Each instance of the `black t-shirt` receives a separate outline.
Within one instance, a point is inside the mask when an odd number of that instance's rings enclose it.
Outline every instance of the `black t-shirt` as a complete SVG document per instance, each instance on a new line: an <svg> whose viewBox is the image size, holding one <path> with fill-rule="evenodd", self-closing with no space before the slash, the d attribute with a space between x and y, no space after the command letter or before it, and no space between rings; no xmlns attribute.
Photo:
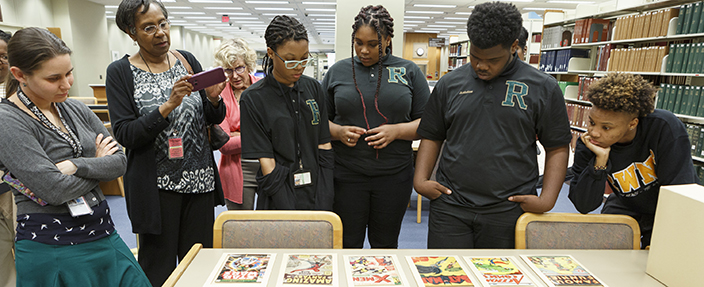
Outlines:
<svg viewBox="0 0 704 287"><path fill-rule="evenodd" d="M538 176L536 135L544 146L548 148L563 146L570 142L571 135L562 93L554 78L528 65L514 56L512 61L499 76L487 82L478 78L471 65L464 65L444 76L435 87L425 108L418 131L422 138L439 141L445 141L436 176L437 181L454 192L449 195L442 195L439 199L449 203L470 208L477 213L490 213L506 211L516 207L517 203L509 202L508 197L514 195L537 194L536 187Z"/></svg>
<svg viewBox="0 0 704 287"><path fill-rule="evenodd" d="M693 165L690 150L690 143L684 124L669 111L656 109L653 113L639 119L636 135L633 141L628 144L612 144L606 171L594 171L595 154L579 139L577 143L572 170L576 176L571 181L569 198L580 213L587 213L602 205L605 183L608 179L610 187L624 205L636 213L653 215L656 209L660 186L665 185L697 183L698 181Z"/></svg>
<svg viewBox="0 0 704 287"><path fill-rule="evenodd" d="M388 119L387 124L393 124L410 122L421 117L425 105L430 94L427 81L419 67L413 62L390 55L382 57L382 70L381 83L378 95L378 112L375 103L375 97L378 75L378 63L366 68L355 56L355 76L359 90L364 96L364 103L354 83L352 75L352 58L339 61L330 68L323 82L323 88L326 93L329 119L339 125L348 125L371 129L386 123L381 113ZM367 145L363 135L356 146L350 147L339 141L333 141L336 164L358 173L369 176L388 175L397 173L412 164L412 156L411 141L396 140L379 151Z"/></svg>
<svg viewBox="0 0 704 287"><path fill-rule="evenodd" d="M314 205L315 187L317 180L319 167L318 154L318 145L330 142L330 137L324 95L319 83L315 80L304 75L291 88L277 82L272 74L255 83L243 92L240 102L241 122L242 158L250 159L267 158L274 158L276 163L289 168L290 172L287 182L293 188L293 179L292 174L299 169L297 151L296 136L299 142L303 168L311 172L313 185L295 189L298 203L304 199L308 200L302 206ZM298 130L298 136L295 135L294 124Z"/></svg>

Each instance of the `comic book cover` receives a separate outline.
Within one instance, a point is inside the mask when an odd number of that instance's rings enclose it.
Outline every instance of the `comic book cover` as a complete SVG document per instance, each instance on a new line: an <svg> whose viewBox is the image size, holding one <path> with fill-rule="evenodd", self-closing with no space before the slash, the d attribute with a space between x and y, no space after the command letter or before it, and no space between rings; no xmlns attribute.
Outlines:
<svg viewBox="0 0 704 287"><path fill-rule="evenodd" d="M552 286L606 286L592 274L572 257L568 255L548 256L532 256L520 255L526 262L547 283Z"/></svg>
<svg viewBox="0 0 704 287"><path fill-rule="evenodd" d="M279 286L337 286L336 261L336 256L333 254L285 254L279 278Z"/></svg>
<svg viewBox="0 0 704 287"><path fill-rule="evenodd" d="M405 286L404 278L398 266L398 259L393 255L366 255L352 256L346 255L345 262L347 272L348 286Z"/></svg>
<svg viewBox="0 0 704 287"><path fill-rule="evenodd" d="M217 269L215 269L204 286L266 286L270 272L269 265L273 260L276 254L223 254L217 265Z"/></svg>
<svg viewBox="0 0 704 287"><path fill-rule="evenodd" d="M416 279L419 287L436 286L474 286L471 279L468 275L465 267L453 256L407 256L406 258Z"/></svg>
<svg viewBox="0 0 704 287"><path fill-rule="evenodd" d="M470 265L471 270L475 273L479 280L483 282L485 286L537 286L533 281L531 277L524 272L518 265L518 261L513 257L508 256L504 257L465 257L465 259Z"/></svg>

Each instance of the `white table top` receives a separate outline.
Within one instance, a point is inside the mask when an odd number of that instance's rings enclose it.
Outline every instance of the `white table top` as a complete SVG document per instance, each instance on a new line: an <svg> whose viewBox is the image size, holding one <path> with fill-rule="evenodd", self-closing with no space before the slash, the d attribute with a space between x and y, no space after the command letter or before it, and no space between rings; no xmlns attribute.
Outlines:
<svg viewBox="0 0 704 287"><path fill-rule="evenodd" d="M280 267L284 259L283 254L288 253L309 254L318 253L337 254L339 281L339 286L347 286L347 275L344 269L344 255L396 255L407 282L411 282L414 287L416 283L406 257L410 255L417 256L440 256L453 255L458 257L469 256L486 256L490 257L513 256L518 259L519 255L571 255L606 285L612 287L648 287L653 286L662 287L663 285L645 273L648 256L648 251L644 250L551 250L477 249L452 250L426 249L422 250L404 249L397 250L379 249L220 249L210 249L206 248L200 250L175 286L203 286L215 268L223 254L230 253L275 253L276 257L270 264L271 275L267 286L275 286L280 272ZM534 277L539 278L531 269L526 268L525 272ZM469 274L476 286L481 286L480 282L475 282L474 274ZM539 286L544 283L537 279ZM226 283L221 286L231 286Z"/></svg>

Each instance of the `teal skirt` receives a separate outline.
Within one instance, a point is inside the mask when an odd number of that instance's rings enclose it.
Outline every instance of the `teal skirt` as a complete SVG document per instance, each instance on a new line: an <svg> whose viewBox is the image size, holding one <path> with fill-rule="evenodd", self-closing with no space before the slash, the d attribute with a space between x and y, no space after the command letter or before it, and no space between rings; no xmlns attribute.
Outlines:
<svg viewBox="0 0 704 287"><path fill-rule="evenodd" d="M119 286L151 286L149 281L133 255L115 230L110 236L91 242L74 245L49 245L28 240L21 240L15 243L16 253L17 286Z"/></svg>

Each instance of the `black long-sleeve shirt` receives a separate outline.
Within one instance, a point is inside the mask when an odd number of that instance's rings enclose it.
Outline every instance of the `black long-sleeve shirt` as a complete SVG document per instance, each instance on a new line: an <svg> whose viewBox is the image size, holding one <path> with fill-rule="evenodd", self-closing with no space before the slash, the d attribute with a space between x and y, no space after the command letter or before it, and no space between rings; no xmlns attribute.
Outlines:
<svg viewBox="0 0 704 287"><path fill-rule="evenodd" d="M623 145L618 144L612 145L606 170L600 171L594 171L595 154L579 139L576 148L574 162L572 169L576 176L572 179L570 187L569 198L580 213L587 213L599 207L602 203L606 180L614 192L626 206L635 212L643 214L654 214L656 209L660 186L665 185L698 183L690 152L691 146L684 124L671 113L663 110L656 110L652 113L639 119L636 136L631 143Z"/></svg>

